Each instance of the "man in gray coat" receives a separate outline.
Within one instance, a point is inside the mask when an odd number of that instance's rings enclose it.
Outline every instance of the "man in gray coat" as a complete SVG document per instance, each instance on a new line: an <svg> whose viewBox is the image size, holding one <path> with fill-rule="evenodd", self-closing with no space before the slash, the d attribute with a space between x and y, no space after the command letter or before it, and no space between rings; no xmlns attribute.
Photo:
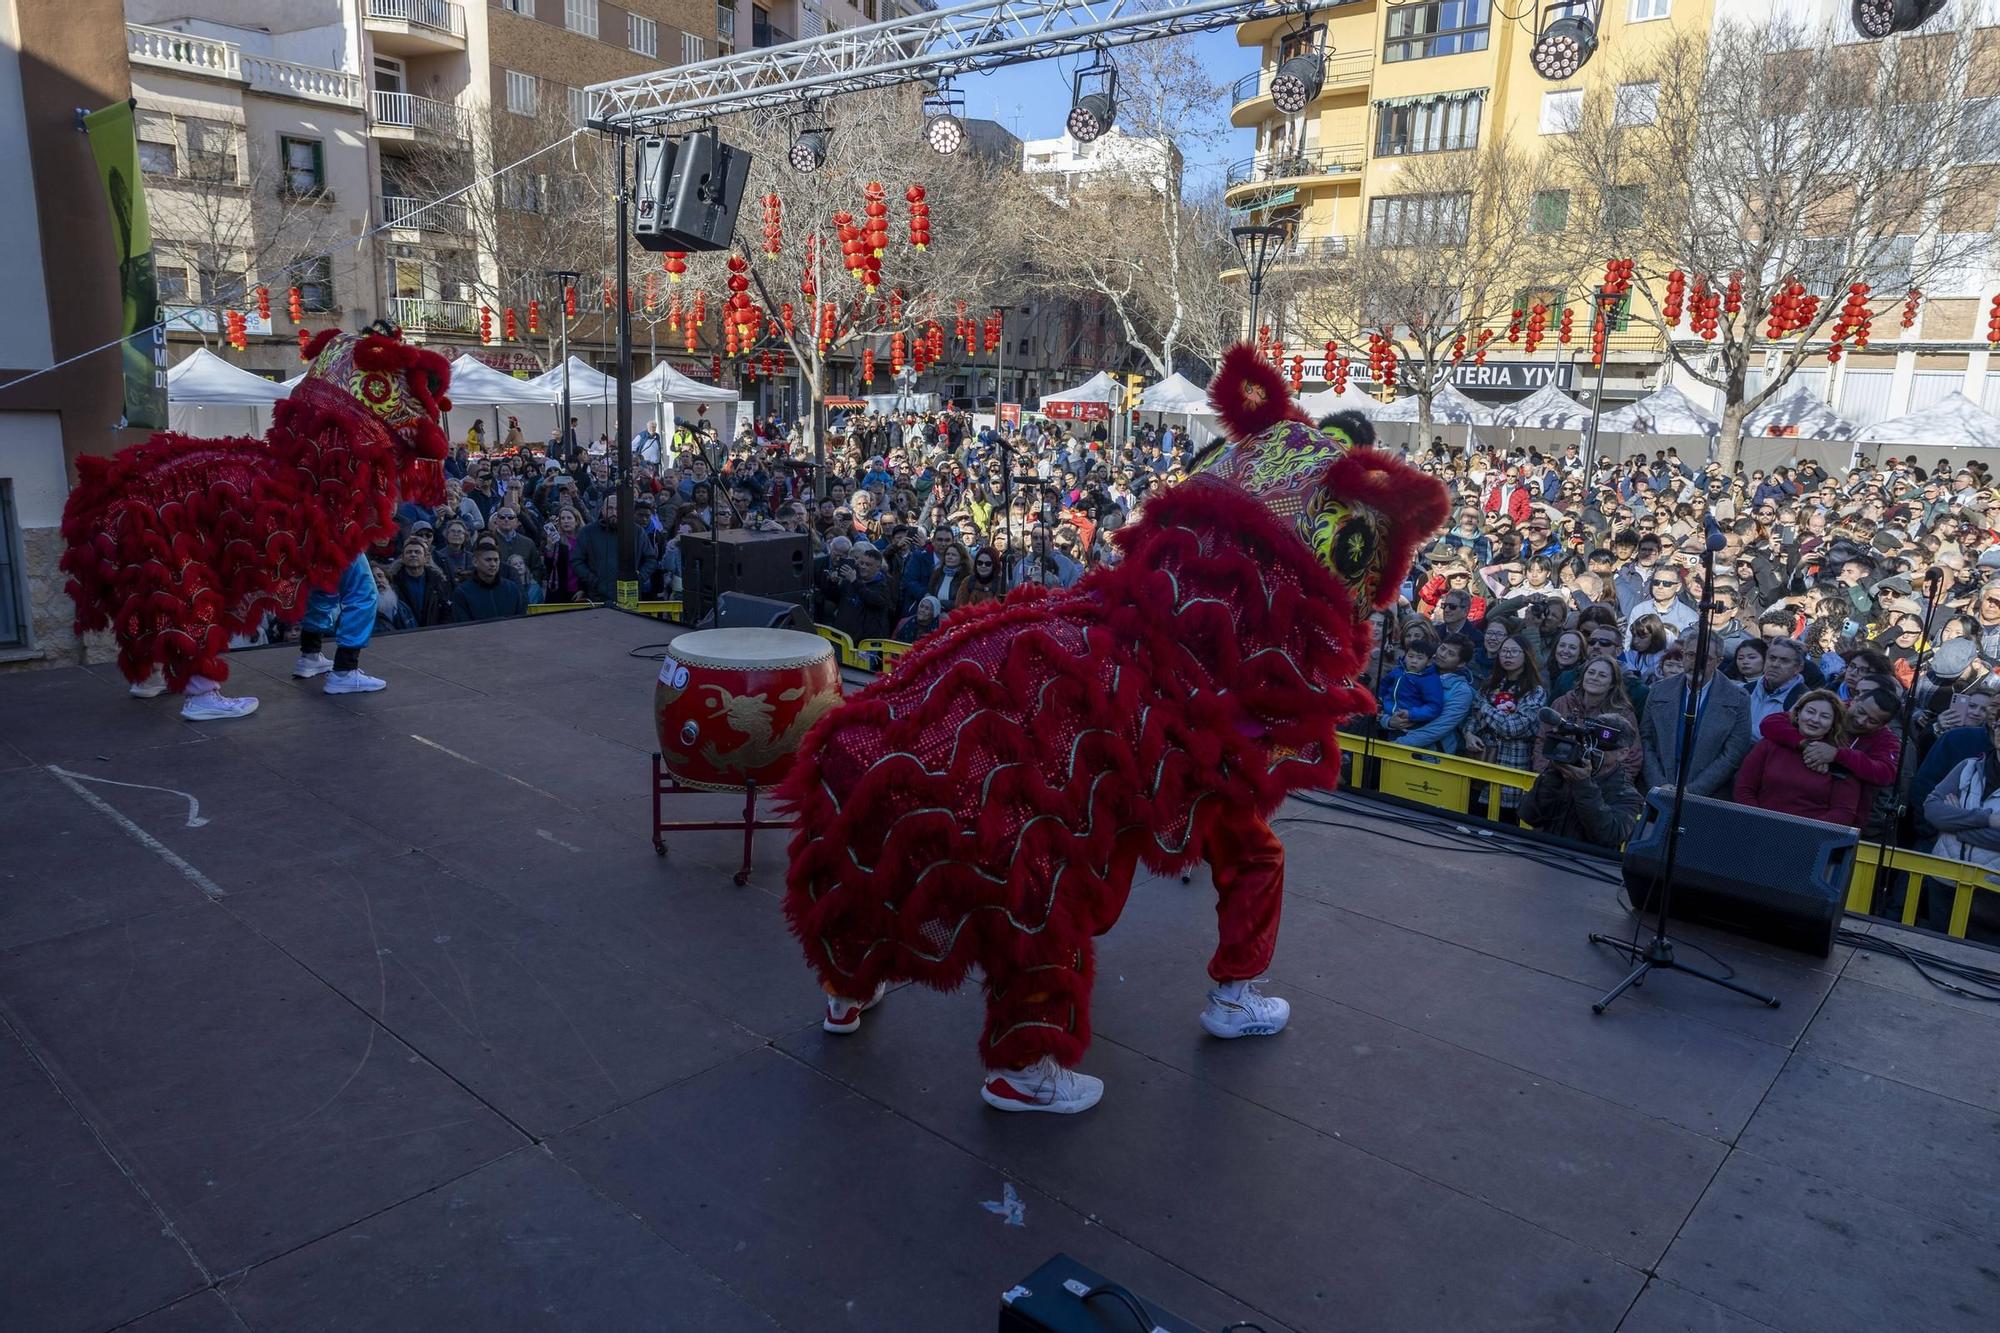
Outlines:
<svg viewBox="0 0 2000 1333"><path fill-rule="evenodd" d="M1712 642L1699 686L1692 673L1659 682L1650 690L1641 722L1642 770L1645 787L1672 786L1676 779L1683 710L1688 689L1695 688L1697 718L1687 787L1690 794L1730 799L1737 768L1752 747L1749 696L1740 686L1716 673L1720 663L1719 647Z"/></svg>

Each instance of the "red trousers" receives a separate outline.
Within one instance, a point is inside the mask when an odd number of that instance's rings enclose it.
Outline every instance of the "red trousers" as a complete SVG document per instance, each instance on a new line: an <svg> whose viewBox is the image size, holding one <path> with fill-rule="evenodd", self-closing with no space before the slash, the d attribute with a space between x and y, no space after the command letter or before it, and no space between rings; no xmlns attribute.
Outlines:
<svg viewBox="0 0 2000 1333"><path fill-rule="evenodd" d="M1020 969L989 965L983 970L988 1013L979 1048L988 1069L1022 1068L1049 1054L1064 1066L1074 1066L1090 1042L1089 1012L1095 953L1089 936L1107 931L1121 913L1138 859L1141 834L1120 847L1107 879L1121 891L1089 925L1091 930L1054 961ZM1283 897L1284 855L1282 844L1264 819L1244 809L1215 806L1203 812L1196 840L1211 869L1217 893L1218 944L1208 966L1210 977L1218 983L1255 979L1268 968L1276 943Z"/></svg>

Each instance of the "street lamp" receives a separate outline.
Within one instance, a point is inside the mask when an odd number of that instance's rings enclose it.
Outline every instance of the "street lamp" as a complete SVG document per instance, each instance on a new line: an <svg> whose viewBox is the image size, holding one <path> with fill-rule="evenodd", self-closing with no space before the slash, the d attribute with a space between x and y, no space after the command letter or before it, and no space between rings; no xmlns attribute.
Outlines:
<svg viewBox="0 0 2000 1333"><path fill-rule="evenodd" d="M1249 327L1253 332L1258 326L1258 308L1264 276L1271 261L1271 247L1287 238L1290 229L1285 224L1236 226L1230 229L1230 237L1246 269L1249 297Z"/></svg>
<svg viewBox="0 0 2000 1333"><path fill-rule="evenodd" d="M565 291L580 280L581 272L566 270L547 270L543 276L555 285L555 299L551 306L560 319L560 352L563 388L561 414L558 424L557 437L566 456L570 445L569 432L572 413L568 337L569 318ZM565 456L565 463L574 461Z"/></svg>

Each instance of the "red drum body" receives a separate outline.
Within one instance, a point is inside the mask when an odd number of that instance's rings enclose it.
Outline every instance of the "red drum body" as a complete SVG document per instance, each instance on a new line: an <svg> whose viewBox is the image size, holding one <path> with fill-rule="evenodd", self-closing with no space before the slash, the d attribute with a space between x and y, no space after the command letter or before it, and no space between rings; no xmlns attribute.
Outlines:
<svg viewBox="0 0 2000 1333"><path fill-rule="evenodd" d="M743 790L750 782L768 788L784 777L807 730L843 698L838 666L831 645L816 635L779 629L718 629L684 633L669 645L656 686L655 715L663 767L683 785L716 790Z"/></svg>

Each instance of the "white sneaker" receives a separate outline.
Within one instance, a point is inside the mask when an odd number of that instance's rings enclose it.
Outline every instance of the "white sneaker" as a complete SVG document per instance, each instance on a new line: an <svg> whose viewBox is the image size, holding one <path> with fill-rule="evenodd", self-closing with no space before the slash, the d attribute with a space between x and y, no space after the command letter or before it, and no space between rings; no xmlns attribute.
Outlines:
<svg viewBox="0 0 2000 1333"><path fill-rule="evenodd" d="M385 689L386 681L366 674L356 669L352 671L331 671L327 677L323 692L330 695L373 692Z"/></svg>
<svg viewBox="0 0 2000 1333"><path fill-rule="evenodd" d="M322 653L301 654L292 670L292 676L297 679L307 679L314 678L332 671L334 663Z"/></svg>
<svg viewBox="0 0 2000 1333"><path fill-rule="evenodd" d="M181 718L191 721L219 720L246 717L258 709L258 698L249 696L231 698L212 691L186 696L181 709Z"/></svg>
<svg viewBox="0 0 2000 1333"><path fill-rule="evenodd" d="M1221 1038L1273 1035L1285 1028L1289 1017L1289 1003L1281 998L1262 995L1255 988L1255 983L1245 981L1219 985L1208 993L1208 1004L1199 1017L1202 1025L1211 1035Z"/></svg>
<svg viewBox="0 0 2000 1333"><path fill-rule="evenodd" d="M864 1002L828 995L822 1025L824 1031L839 1034L848 1034L859 1030L861 1015L879 1004L887 990L887 983L878 983L871 998Z"/></svg>
<svg viewBox="0 0 2000 1333"><path fill-rule="evenodd" d="M128 692L131 697L139 699L149 699L159 697L166 689L166 684L162 673L156 669L145 681L131 684Z"/></svg>
<svg viewBox="0 0 2000 1333"><path fill-rule="evenodd" d="M990 1071L981 1088L981 1097L990 1106L1005 1112L1043 1112L1059 1114L1075 1114L1090 1109L1101 1099L1104 1087L1102 1080L1061 1067L1052 1056L1045 1056L1027 1069L1012 1071Z"/></svg>

